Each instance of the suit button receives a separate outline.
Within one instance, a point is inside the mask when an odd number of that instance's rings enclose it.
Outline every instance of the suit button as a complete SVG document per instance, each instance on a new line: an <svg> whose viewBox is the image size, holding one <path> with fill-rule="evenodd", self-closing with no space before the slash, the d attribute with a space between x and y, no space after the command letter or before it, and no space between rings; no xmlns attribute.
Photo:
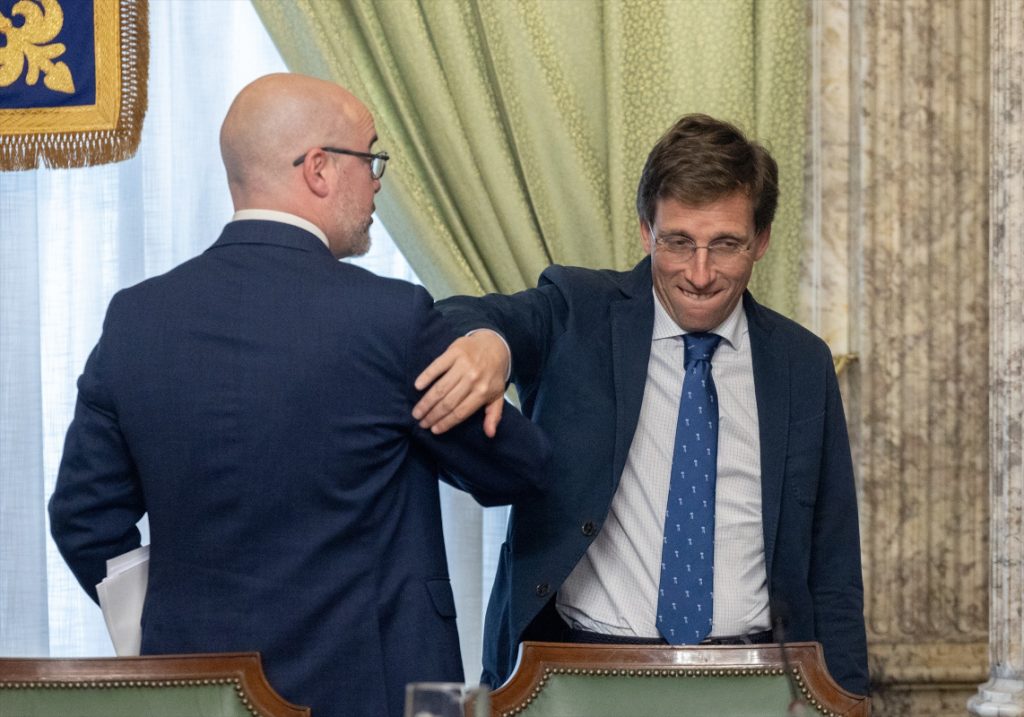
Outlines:
<svg viewBox="0 0 1024 717"><path fill-rule="evenodd" d="M582 532L585 536L589 537L593 536L597 532L595 524L591 521L586 521L581 527Z"/></svg>
<svg viewBox="0 0 1024 717"><path fill-rule="evenodd" d="M543 597L547 596L549 592L549 586L547 583L543 583L536 586L536 592L538 596Z"/></svg>

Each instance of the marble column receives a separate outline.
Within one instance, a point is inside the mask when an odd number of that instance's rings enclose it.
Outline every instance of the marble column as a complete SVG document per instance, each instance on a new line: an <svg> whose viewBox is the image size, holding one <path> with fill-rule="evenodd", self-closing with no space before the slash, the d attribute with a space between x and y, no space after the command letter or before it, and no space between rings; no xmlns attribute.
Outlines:
<svg viewBox="0 0 1024 717"><path fill-rule="evenodd" d="M810 110L808 245L801 319L825 337L835 353L858 356L841 376L858 477L873 710L874 717L964 715L966 702L984 679L989 630L988 363L989 3L972 0L816 0L811 3L812 92Z"/></svg>
<svg viewBox="0 0 1024 717"><path fill-rule="evenodd" d="M991 568L989 646L990 678L969 701L968 708L973 715L1006 717L1024 715L1024 560L1024 391L1024 5L1018 0L994 0L992 4L991 45L992 111L990 274L989 310L990 320L990 420Z"/></svg>

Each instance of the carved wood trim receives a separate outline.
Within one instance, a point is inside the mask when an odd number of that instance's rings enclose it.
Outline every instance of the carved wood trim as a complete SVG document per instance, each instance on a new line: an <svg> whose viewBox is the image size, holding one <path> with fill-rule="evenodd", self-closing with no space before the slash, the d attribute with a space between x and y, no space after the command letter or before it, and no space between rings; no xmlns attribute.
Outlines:
<svg viewBox="0 0 1024 717"><path fill-rule="evenodd" d="M216 654L170 655L110 658L0 658L0 689L16 689L46 687L60 688L101 687L167 687L201 685L234 684L239 698L252 714L269 717L310 717L310 710L285 701L266 680L258 653L220 653Z"/></svg>
<svg viewBox="0 0 1024 717"><path fill-rule="evenodd" d="M816 643L787 643L785 657L778 645L689 646L605 645L526 642L521 645L518 666L509 681L490 695L492 717L509 717L518 713L535 698L550 676L557 674L588 674L614 676L710 676L750 674L783 674L787 667L792 671L806 701L823 714L868 717L870 704L866 698L845 691L828 675L820 645Z"/></svg>

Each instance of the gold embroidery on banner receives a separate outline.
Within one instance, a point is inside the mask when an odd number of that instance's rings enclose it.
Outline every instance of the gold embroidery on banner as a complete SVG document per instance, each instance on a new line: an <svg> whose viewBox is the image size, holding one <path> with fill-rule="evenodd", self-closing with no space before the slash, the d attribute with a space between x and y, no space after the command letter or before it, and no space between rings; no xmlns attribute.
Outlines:
<svg viewBox="0 0 1024 717"><path fill-rule="evenodd" d="M51 90L66 93L74 93L74 82L69 67L63 62L52 61L65 52L66 48L62 43L50 43L61 31L63 24L63 12L58 0L21 0L14 5L11 11L11 17L19 15L25 20L21 27L15 27L11 19L0 13L0 34L6 35L6 46L0 48L0 87L10 86L25 73L25 83L31 86L36 84L41 72L44 76L44 85Z"/></svg>
<svg viewBox="0 0 1024 717"><path fill-rule="evenodd" d="M72 0L76 6L88 2L93 6L94 49L92 66L76 70L74 84L81 84L83 72L95 79L95 102L91 104L25 107L10 107L4 85L0 83L0 171L35 169L41 163L49 167L81 167L123 160L133 156L138 146L147 102L148 32L148 0ZM37 10L45 10L49 22L55 22L45 33L53 39L58 39L59 26L72 27L74 20L49 0L45 5L39 0L20 0L8 11L11 3L3 3L4 10L11 18L0 18L0 75L9 71L8 62L16 62L23 72L24 52L12 59L6 56L9 31L14 24L19 31L25 28L25 10L34 4ZM32 24L40 36L44 34L34 18ZM61 0L60 6L73 7ZM57 53L45 56L53 60ZM39 73L49 69L44 64Z"/></svg>

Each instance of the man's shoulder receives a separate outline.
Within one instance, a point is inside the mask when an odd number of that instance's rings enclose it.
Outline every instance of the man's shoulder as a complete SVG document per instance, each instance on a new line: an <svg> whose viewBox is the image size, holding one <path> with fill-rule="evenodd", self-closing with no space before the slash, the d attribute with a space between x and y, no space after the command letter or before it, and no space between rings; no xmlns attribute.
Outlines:
<svg viewBox="0 0 1024 717"><path fill-rule="evenodd" d="M120 294L139 294L203 280L220 283L234 273L245 275L264 275L263 279L271 278L272 274L280 274L289 280L294 276L294 269L289 267L286 262L259 262L259 268L245 260L238 261L238 255L231 256L211 249L223 248L219 241L201 253L161 273L145 279L118 292ZM295 282L296 289L315 288L322 280L335 287L348 286L353 288L368 289L404 297L427 291L422 286L402 279L381 276L353 263L338 260L318 252L307 252L308 256L297 252L286 255L299 258L306 272L304 281ZM252 247L260 247L256 244L237 243L233 245L225 245L238 252L254 254Z"/></svg>
<svg viewBox="0 0 1024 717"><path fill-rule="evenodd" d="M775 345L784 345L790 349L786 352L791 358L831 356L831 352L825 341L813 332L794 320L756 301L748 291L744 296L744 307L753 336L761 336Z"/></svg>
<svg viewBox="0 0 1024 717"><path fill-rule="evenodd" d="M345 284L355 285L359 288L400 298L409 297L421 294L429 294L423 286L404 279L382 276L355 264L344 261L337 261L328 268L334 278Z"/></svg>
<svg viewBox="0 0 1024 717"><path fill-rule="evenodd" d="M148 277L115 292L110 301L110 311L142 302L156 300L163 295L169 292L173 294L189 288L190 278L199 268L203 262L203 255L199 254L161 273Z"/></svg>
<svg viewBox="0 0 1024 717"><path fill-rule="evenodd" d="M257 267L233 260L226 261L224 254L205 252L160 274L148 278L115 293L110 302L107 313L108 321L152 321L155 317L188 314L208 303L238 300L246 305L282 313L294 312L297 317L318 317L318 321L331 321L332 317L348 323L356 316L379 327L404 325L423 319L423 311L433 306L433 299L424 287L404 280L380 276L352 263L299 258L300 264L259 262Z"/></svg>
<svg viewBox="0 0 1024 717"><path fill-rule="evenodd" d="M551 265L541 274L539 285L553 284L569 292L584 292L592 294L607 294L611 297L634 294L638 291L650 291L651 281L648 261L646 259L631 269L625 271L610 269L596 269L577 266Z"/></svg>
<svg viewBox="0 0 1024 717"><path fill-rule="evenodd" d="M546 268L541 276L552 281L558 281L588 284L589 283L615 285L620 284L630 275L631 271L620 271L609 269L597 269L577 266L553 264Z"/></svg>

